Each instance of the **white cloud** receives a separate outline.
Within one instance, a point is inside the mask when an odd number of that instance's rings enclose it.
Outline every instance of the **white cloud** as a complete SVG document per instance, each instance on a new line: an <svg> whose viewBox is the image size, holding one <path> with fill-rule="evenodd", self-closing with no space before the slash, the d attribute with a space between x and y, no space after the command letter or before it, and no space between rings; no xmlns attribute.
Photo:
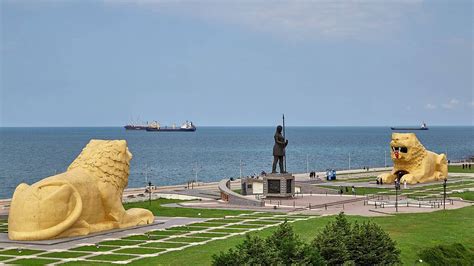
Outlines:
<svg viewBox="0 0 474 266"><path fill-rule="evenodd" d="M446 109L453 109L458 106L460 102L458 102L460 101L456 99L452 99L447 103L445 103L441 104L442 107Z"/></svg>
<svg viewBox="0 0 474 266"><path fill-rule="evenodd" d="M433 104L429 103L425 105L425 108L428 109L433 110L437 108L437 106Z"/></svg>
<svg viewBox="0 0 474 266"><path fill-rule="evenodd" d="M362 38L379 37L383 34L390 35L397 31L401 28L406 16L421 6L421 0L379 1L291 1L215 1L174 1L152 0L127 0L123 1L103 0L107 3L115 4L119 3L132 4L145 8L149 8L159 12L171 12L175 14L207 19L244 26L253 30L272 33L298 39L305 38Z"/></svg>

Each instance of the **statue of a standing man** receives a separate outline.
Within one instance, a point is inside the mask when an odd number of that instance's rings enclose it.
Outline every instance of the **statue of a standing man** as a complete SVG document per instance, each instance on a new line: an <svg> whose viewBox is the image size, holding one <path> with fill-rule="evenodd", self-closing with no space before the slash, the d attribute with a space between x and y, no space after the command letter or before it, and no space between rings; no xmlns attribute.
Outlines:
<svg viewBox="0 0 474 266"><path fill-rule="evenodd" d="M272 169L272 173L276 173L276 168L277 162L279 163L280 171L280 173L286 173L286 169L284 169L284 163L285 149L288 144L288 140L287 140L283 137L282 132L283 127L280 125L278 125L274 136L275 143L273 149L273 155L274 157Z"/></svg>

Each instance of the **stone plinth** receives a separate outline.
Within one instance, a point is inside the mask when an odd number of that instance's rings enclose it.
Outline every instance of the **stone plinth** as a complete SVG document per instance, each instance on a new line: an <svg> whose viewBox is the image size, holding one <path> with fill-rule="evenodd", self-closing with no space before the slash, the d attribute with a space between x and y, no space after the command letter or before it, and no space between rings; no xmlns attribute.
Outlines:
<svg viewBox="0 0 474 266"><path fill-rule="evenodd" d="M295 193L295 177L291 174L287 173L285 174L269 174L263 178L263 193L264 197L293 197Z"/></svg>

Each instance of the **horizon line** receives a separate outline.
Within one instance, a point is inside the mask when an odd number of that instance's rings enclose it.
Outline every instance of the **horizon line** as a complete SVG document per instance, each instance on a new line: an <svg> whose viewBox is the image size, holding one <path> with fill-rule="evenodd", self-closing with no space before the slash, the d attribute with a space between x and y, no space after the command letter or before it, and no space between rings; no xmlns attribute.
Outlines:
<svg viewBox="0 0 474 266"><path fill-rule="evenodd" d="M123 125L117 126L118 125L95 126L89 125L67 126L58 126L54 125L50 126L44 125L46 126L4 126L0 125L0 128L123 128ZM286 127L395 127L392 125L286 125ZM276 125L203 125L197 127L273 127ZM447 125L435 124L428 127L474 127L474 124L458 125ZM396 127L405 126L415 126L413 125L399 125Z"/></svg>

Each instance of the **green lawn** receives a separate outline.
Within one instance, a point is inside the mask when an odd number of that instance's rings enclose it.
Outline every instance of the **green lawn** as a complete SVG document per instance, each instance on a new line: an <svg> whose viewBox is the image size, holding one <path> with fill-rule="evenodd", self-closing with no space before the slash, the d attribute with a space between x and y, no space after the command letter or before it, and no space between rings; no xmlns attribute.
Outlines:
<svg viewBox="0 0 474 266"><path fill-rule="evenodd" d="M355 189L356 195L360 195L375 194L381 192L389 192L390 190L391 189L384 188L360 187L356 187ZM318 187L328 188L333 189L339 190L339 188L338 186L318 185ZM351 188L352 187L348 187L349 191L350 192L346 192L345 187L343 187L343 190L344 194L342 195L352 195Z"/></svg>
<svg viewBox="0 0 474 266"><path fill-rule="evenodd" d="M153 212L155 216L178 217L187 217L210 218L221 218L225 216L238 215L244 213L251 213L251 211L224 210L216 209L196 209L192 208L170 207L165 207L161 204L178 203L183 202L182 200L162 199L159 199L151 201L151 206L148 201L144 202L125 203L124 205L125 209L136 208L143 208L148 209Z"/></svg>
<svg viewBox="0 0 474 266"><path fill-rule="evenodd" d="M152 235L153 234L148 235L142 234L144 235L135 235L122 238L122 240L157 240L162 239L167 237L168 236L164 236Z"/></svg>
<svg viewBox="0 0 474 266"><path fill-rule="evenodd" d="M87 255L90 253L78 252L68 252L62 251L60 252L55 252L47 253L40 255L40 257L55 258L76 258Z"/></svg>
<svg viewBox="0 0 474 266"><path fill-rule="evenodd" d="M457 193L453 193L447 196L451 197L459 197L465 200L467 200L474 201L474 192L470 191L468 192Z"/></svg>
<svg viewBox="0 0 474 266"><path fill-rule="evenodd" d="M34 265L36 266L41 265L45 265L53 263L58 262L58 260L46 259L39 259L33 258L35 259L20 259L9 262L9 264L20 265Z"/></svg>
<svg viewBox="0 0 474 266"><path fill-rule="evenodd" d="M88 260L93 260L110 261L124 261L135 258L136 256L127 255L115 254L103 254L105 255L100 255L88 258Z"/></svg>
<svg viewBox="0 0 474 266"><path fill-rule="evenodd" d="M129 254L155 254L159 252L164 251L165 249L147 248L139 247L141 248L127 248L114 251L114 253Z"/></svg>
<svg viewBox="0 0 474 266"><path fill-rule="evenodd" d="M27 256L32 255L43 252L42 250L38 250L22 249L11 249L7 250L4 250L0 251L0 255L4 255L19 256Z"/></svg>
<svg viewBox="0 0 474 266"><path fill-rule="evenodd" d="M110 251L118 248L120 247L114 246L101 246L89 245L85 245L87 246L82 246L71 249L71 250L76 251L80 251L95 252L99 252Z"/></svg>
<svg viewBox="0 0 474 266"><path fill-rule="evenodd" d="M360 222L370 220L376 222L386 230L396 242L401 251L402 264L411 265L418 259L417 252L423 248L441 244L460 243L471 249L474 249L474 226L474 206L464 208L456 210L439 211L432 213L408 214L399 214L387 217L370 217L349 216L348 220L356 220ZM161 264L168 265L171 263L177 265L210 265L212 255L225 250L242 242L244 238L243 236L236 236L223 240L216 240L201 246L195 246L179 251L170 252L157 257L144 259L131 263L137 265L149 264L154 265ZM312 240L315 236L333 217L321 217L304 221L300 221L293 223L295 231L303 240L308 241ZM261 231L250 233L262 236L268 236L275 230L275 226Z"/></svg>
<svg viewBox="0 0 474 266"><path fill-rule="evenodd" d="M474 163L471 163L471 169L462 169L462 165L449 165L448 168L448 173L474 173Z"/></svg>

